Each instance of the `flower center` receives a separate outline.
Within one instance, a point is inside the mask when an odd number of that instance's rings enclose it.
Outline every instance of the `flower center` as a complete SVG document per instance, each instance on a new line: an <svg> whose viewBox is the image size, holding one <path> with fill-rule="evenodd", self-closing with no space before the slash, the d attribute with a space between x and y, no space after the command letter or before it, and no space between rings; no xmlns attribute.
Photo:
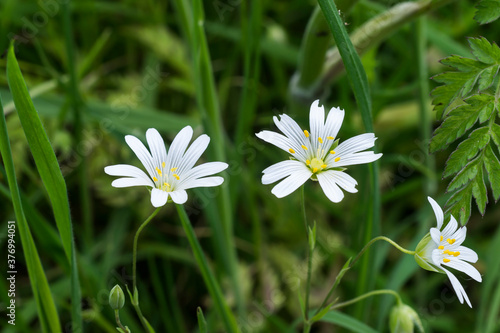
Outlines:
<svg viewBox="0 0 500 333"><path fill-rule="evenodd" d="M180 177L174 172L179 168L175 167L169 170L165 170L166 163L162 161L161 168L157 167L155 169L157 174L158 175L153 177L153 181L154 181L157 188L163 191L167 192L171 192L172 190L172 185L170 184L169 177L171 178L172 177L176 179L176 180L180 180ZM175 182L175 180L171 180L173 181Z"/></svg>
<svg viewBox="0 0 500 333"><path fill-rule="evenodd" d="M312 169L313 173L315 173L324 169L328 167L327 166L322 159L314 158L309 162L311 163L307 163L309 160L306 161L306 162L311 169Z"/></svg>
<svg viewBox="0 0 500 333"><path fill-rule="evenodd" d="M451 257L457 257L461 254L460 253L459 251L451 251L448 249L445 248L449 246L445 243L445 245L441 245L437 247L439 248L437 249L442 250L443 261L444 263L448 263L452 260L448 259ZM449 238L445 241L450 245L451 245L455 243L456 239L451 239ZM440 236L440 241L443 242L443 236Z"/></svg>

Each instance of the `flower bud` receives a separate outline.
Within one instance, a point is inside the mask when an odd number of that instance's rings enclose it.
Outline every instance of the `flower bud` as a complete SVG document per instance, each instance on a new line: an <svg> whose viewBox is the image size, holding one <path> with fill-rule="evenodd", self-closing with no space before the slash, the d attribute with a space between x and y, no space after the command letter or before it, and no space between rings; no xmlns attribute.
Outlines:
<svg viewBox="0 0 500 333"><path fill-rule="evenodd" d="M391 333L414 333L414 326L416 325L419 331L420 332L424 332L422 324L418 315L412 308L407 305L403 304L397 304L392 310L390 316L390 320L389 324Z"/></svg>
<svg viewBox="0 0 500 333"><path fill-rule="evenodd" d="M118 284L114 286L110 292L109 297L109 303L112 309L115 310L119 310L124 306L125 300L125 296L121 288Z"/></svg>

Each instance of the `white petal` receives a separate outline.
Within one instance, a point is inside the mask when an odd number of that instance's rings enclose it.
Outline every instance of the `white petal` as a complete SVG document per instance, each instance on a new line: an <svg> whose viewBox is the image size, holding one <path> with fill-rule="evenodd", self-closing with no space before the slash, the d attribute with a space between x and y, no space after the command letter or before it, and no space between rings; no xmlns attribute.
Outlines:
<svg viewBox="0 0 500 333"><path fill-rule="evenodd" d="M443 268L443 269L447 275L458 297L461 304L463 304L464 297L468 305L472 308L472 306L468 297L463 287L455 276L450 272L447 269Z"/></svg>
<svg viewBox="0 0 500 333"><path fill-rule="evenodd" d="M280 121L277 117L273 117L274 122L278 128L289 138L301 144L303 144L306 139L304 133L300 127L292 118L285 114L280 115Z"/></svg>
<svg viewBox="0 0 500 333"><path fill-rule="evenodd" d="M111 186L118 188L130 187L137 186L147 186L154 187L154 183L148 178L121 178L114 180L111 184Z"/></svg>
<svg viewBox="0 0 500 333"><path fill-rule="evenodd" d="M342 191L338 186L335 181L332 175L327 171L317 174L318 181L325 194L332 202L337 203L343 199L344 195Z"/></svg>
<svg viewBox="0 0 500 333"><path fill-rule="evenodd" d="M311 172L304 164L304 168L293 173L289 176L283 180L274 187L271 192L278 198L282 198L292 193L308 180L311 176Z"/></svg>
<svg viewBox="0 0 500 333"><path fill-rule="evenodd" d="M440 230L443 224L444 216L443 212L441 208L436 201L429 196L428 195L428 200L432 207L436 217L437 223L437 229L439 229Z"/></svg>
<svg viewBox="0 0 500 333"><path fill-rule="evenodd" d="M448 238L455 239L455 241L452 246L453 247L457 247L461 245L464 241L466 237L466 233L467 229L465 226L457 229L451 236L447 237Z"/></svg>
<svg viewBox="0 0 500 333"><path fill-rule="evenodd" d="M449 222L446 226L441 233L442 234L444 239L450 238L457 229L458 228L458 224L456 220L452 215Z"/></svg>
<svg viewBox="0 0 500 333"><path fill-rule="evenodd" d="M184 154L185 153L193 134L193 130L190 126L186 126L178 133L172 142L167 155L167 161L166 165L168 170L175 167L179 167L181 163L181 159Z"/></svg>
<svg viewBox="0 0 500 333"><path fill-rule="evenodd" d="M316 151L319 145L318 138L323 136L325 125L325 114L324 107L319 105L319 100L315 100L312 104L310 108L310 117L311 141L312 142L314 151Z"/></svg>
<svg viewBox="0 0 500 333"><path fill-rule="evenodd" d="M197 166L190 170L180 179L178 185L174 188L186 188L186 187L190 181L203 177L209 176L220 172L224 170L228 167L228 164L223 162L207 162L209 163L204 163Z"/></svg>
<svg viewBox="0 0 500 333"><path fill-rule="evenodd" d="M177 191L169 192L169 193L174 203L179 204L183 204L187 201L188 197L187 192L184 190L175 190Z"/></svg>
<svg viewBox="0 0 500 333"><path fill-rule="evenodd" d="M468 263L459 259L460 258L450 257L450 261L442 264L445 265L455 269L459 271L463 272L468 275L475 280L479 282L482 282L482 278L479 272L475 267Z"/></svg>
<svg viewBox="0 0 500 333"><path fill-rule="evenodd" d="M354 165L370 163L374 161L379 159L383 154L376 154L371 151L363 152L350 154L341 158L338 162L335 162L335 158L340 157L336 154L329 154L325 162L329 166L337 167Z"/></svg>
<svg viewBox="0 0 500 333"><path fill-rule="evenodd" d="M168 192L163 191L156 188L153 188L152 192L151 193L151 202L154 207L160 207L165 205L168 199Z"/></svg>
<svg viewBox="0 0 500 333"><path fill-rule="evenodd" d="M160 167L162 164L162 162L166 162L167 157L166 152L165 144L162 137L157 130L153 128L149 128L146 132L146 138L156 167Z"/></svg>
<svg viewBox="0 0 500 333"><path fill-rule="evenodd" d="M196 139L191 145L185 153L180 164L178 173L181 174L191 169L199 159L204 152L207 148L211 138L207 135L203 134Z"/></svg>
<svg viewBox="0 0 500 333"><path fill-rule="evenodd" d="M436 244L439 245L441 242L440 237L441 239L441 232L436 228L432 228L431 227L430 232L431 237ZM444 241L446 240L444 239L443 239Z"/></svg>
<svg viewBox="0 0 500 333"><path fill-rule="evenodd" d="M339 144L339 145L335 150L339 156L347 155L353 153L360 152L366 149L374 147L374 143L377 138L375 137L374 133L366 133L364 134L358 135L347 140Z"/></svg>
<svg viewBox="0 0 500 333"><path fill-rule="evenodd" d="M301 144L294 140L290 139L283 135L275 132L265 130L255 134L257 137L265 141L274 145L290 154L299 160L305 162L307 158L305 151L301 148ZM289 149L293 149L296 153L291 153Z"/></svg>
<svg viewBox="0 0 500 333"><path fill-rule="evenodd" d="M335 107L333 107L329 112L326 120L325 127L324 135L327 136L331 136L335 138L336 138L342 124L344 118L345 112L339 108Z"/></svg>
<svg viewBox="0 0 500 333"><path fill-rule="evenodd" d="M224 178L219 176L214 176L212 177L208 177L189 180L189 181L182 184L181 187L182 189L186 190L186 189L202 187L213 187L221 185L224 181Z"/></svg>
<svg viewBox="0 0 500 333"><path fill-rule="evenodd" d="M144 166L150 175L151 178L155 176L155 166L153 163L153 159L151 155L142 142L137 138L131 135L128 135L124 137L126 142Z"/></svg>
<svg viewBox="0 0 500 333"><path fill-rule="evenodd" d="M331 173L336 184L337 184L346 191L352 193L356 193L359 191L354 187L357 185L357 181L347 173L340 171L330 170L328 170L321 173Z"/></svg>
<svg viewBox="0 0 500 333"><path fill-rule="evenodd" d="M468 248L463 246L460 246L454 250L460 252L459 258L462 260L467 261L472 263L476 263L478 260L478 256L476 252L471 249Z"/></svg>
<svg viewBox="0 0 500 333"><path fill-rule="evenodd" d="M294 160L287 160L275 164L263 170L262 183L265 185L273 183L288 176L293 173L304 169L304 163Z"/></svg>
<svg viewBox="0 0 500 333"><path fill-rule="evenodd" d="M144 172L144 171L136 167L131 165L120 164L118 165L114 165L105 167L104 170L106 174L113 176L119 176L136 178L140 178L151 179Z"/></svg>

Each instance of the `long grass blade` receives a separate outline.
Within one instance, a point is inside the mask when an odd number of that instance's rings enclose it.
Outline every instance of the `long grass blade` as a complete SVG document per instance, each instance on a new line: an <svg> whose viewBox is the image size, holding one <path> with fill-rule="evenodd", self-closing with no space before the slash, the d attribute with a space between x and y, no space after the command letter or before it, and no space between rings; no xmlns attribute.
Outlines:
<svg viewBox="0 0 500 333"><path fill-rule="evenodd" d="M68 198L66 184L61 172L57 159L49 141L40 119L34 107L30 97L15 55L13 43L8 50L7 63L7 78L12 95L18 114L37 168L50 200L52 207L56 223L65 253L71 268L72 308L72 316L73 320L72 327L73 331L78 332L82 330L81 315L81 294L77 268L75 250Z"/></svg>

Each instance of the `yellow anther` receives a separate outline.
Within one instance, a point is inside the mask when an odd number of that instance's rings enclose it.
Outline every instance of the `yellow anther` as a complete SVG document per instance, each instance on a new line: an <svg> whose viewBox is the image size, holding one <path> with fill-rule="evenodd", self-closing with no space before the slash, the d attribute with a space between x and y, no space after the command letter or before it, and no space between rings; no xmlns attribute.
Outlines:
<svg viewBox="0 0 500 333"><path fill-rule="evenodd" d="M337 157L337 159L336 157L334 161L337 162L340 160L340 157Z"/></svg>
<svg viewBox="0 0 500 333"><path fill-rule="evenodd" d="M322 170L323 169L327 167L327 166L328 165L324 164L322 165L321 166Z"/></svg>
<svg viewBox="0 0 500 333"><path fill-rule="evenodd" d="M318 168L313 168L313 173L316 173L318 170Z"/></svg>
<svg viewBox="0 0 500 333"><path fill-rule="evenodd" d="M454 239L449 239L448 237L447 241L450 245L454 243L456 240Z"/></svg>
<svg viewBox="0 0 500 333"><path fill-rule="evenodd" d="M330 140L334 140L334 137L330 136L328 136L327 139Z"/></svg>
<svg viewBox="0 0 500 333"><path fill-rule="evenodd" d="M450 262L450 259L445 258L444 257L443 262L446 263Z"/></svg>
<svg viewBox="0 0 500 333"><path fill-rule="evenodd" d="M331 149L330 154L335 154L336 153L333 149L332 151Z"/></svg>
<svg viewBox="0 0 500 333"><path fill-rule="evenodd" d="M438 249L443 250L444 248L444 246L438 246Z"/></svg>
<svg viewBox="0 0 500 333"><path fill-rule="evenodd" d="M305 150L308 150L308 148L304 145L300 146Z"/></svg>
<svg viewBox="0 0 500 333"><path fill-rule="evenodd" d="M306 130L304 130L304 134L306 137L307 139L309 136L309 132Z"/></svg>
<svg viewBox="0 0 500 333"><path fill-rule="evenodd" d="M323 139L320 137L318 137L318 141L321 143L323 143Z"/></svg>
<svg viewBox="0 0 500 333"><path fill-rule="evenodd" d="M295 152L296 151L290 148L289 151L290 153L294 154Z"/></svg>
<svg viewBox="0 0 500 333"><path fill-rule="evenodd" d="M166 182L164 182L164 186L166 187L170 187L170 185Z"/></svg>
<svg viewBox="0 0 500 333"><path fill-rule="evenodd" d="M457 257L458 255L459 257L460 253L461 252L457 251L453 253L453 256Z"/></svg>
<svg viewBox="0 0 500 333"><path fill-rule="evenodd" d="M173 175L178 181L180 178L177 174L173 174Z"/></svg>
<svg viewBox="0 0 500 333"><path fill-rule="evenodd" d="M171 172L174 172L179 168L175 167L170 169Z"/></svg>
<svg viewBox="0 0 500 333"><path fill-rule="evenodd" d="M162 171L157 167L156 168L157 173L161 176L162 175Z"/></svg>
<svg viewBox="0 0 500 333"><path fill-rule="evenodd" d="M162 167L165 168L166 163L164 162L162 162Z"/></svg>
<svg viewBox="0 0 500 333"><path fill-rule="evenodd" d="M306 160L306 164L309 165L311 164L311 161L310 160Z"/></svg>
<svg viewBox="0 0 500 333"><path fill-rule="evenodd" d="M155 177L153 177L154 182L157 182L159 180Z"/></svg>
<svg viewBox="0 0 500 333"><path fill-rule="evenodd" d="M449 250L445 250L444 249L443 254L450 254L451 256L452 252L451 254Z"/></svg>
<svg viewBox="0 0 500 333"><path fill-rule="evenodd" d="M440 241L443 241L443 236L441 234L440 238Z"/></svg>

